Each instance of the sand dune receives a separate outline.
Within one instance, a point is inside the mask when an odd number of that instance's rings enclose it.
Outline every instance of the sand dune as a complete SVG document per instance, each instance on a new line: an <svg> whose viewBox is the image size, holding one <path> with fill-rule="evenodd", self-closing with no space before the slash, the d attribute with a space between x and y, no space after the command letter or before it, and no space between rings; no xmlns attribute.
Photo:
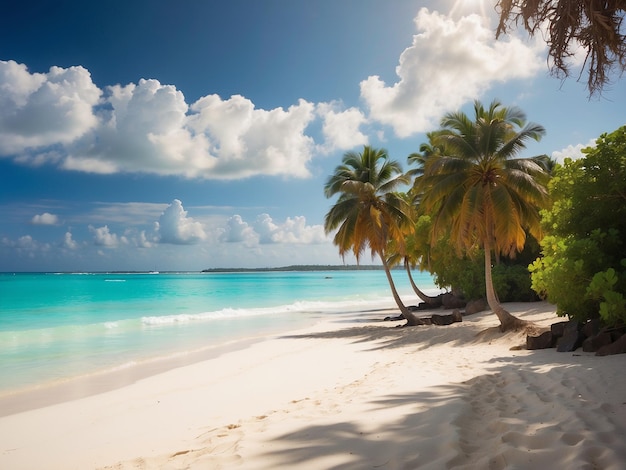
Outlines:
<svg viewBox="0 0 626 470"><path fill-rule="evenodd" d="M292 334L274 337L216 358L143 379L132 385L85 398L0 418L0 468L105 469L264 469L287 468L334 469L457 469L556 468L622 469L626 460L626 355L599 358L589 353L510 350L526 340L521 333L502 334L488 329L498 323L489 312L466 317L464 322L442 327L395 328L395 323L379 321L384 315L370 312L341 317ZM555 321L553 306L544 303L506 305L511 310L543 327Z"/></svg>

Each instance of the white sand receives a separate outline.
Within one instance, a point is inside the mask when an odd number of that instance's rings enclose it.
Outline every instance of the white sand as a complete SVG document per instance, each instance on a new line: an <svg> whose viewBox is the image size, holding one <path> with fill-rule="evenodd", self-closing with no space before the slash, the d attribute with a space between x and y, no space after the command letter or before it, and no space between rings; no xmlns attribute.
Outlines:
<svg viewBox="0 0 626 470"><path fill-rule="evenodd" d="M0 469L265 469L288 468L321 469L512 468L623 469L626 465L626 355L599 357L583 352L530 351L509 349L526 341L522 334L478 333L498 324L492 313L484 312L447 327L430 326L400 329L370 313L339 322L324 323L288 336L276 336L242 350L143 379L134 384L95 395L0 418ZM507 304L510 311L545 326L557 320L553 307L545 303Z"/></svg>

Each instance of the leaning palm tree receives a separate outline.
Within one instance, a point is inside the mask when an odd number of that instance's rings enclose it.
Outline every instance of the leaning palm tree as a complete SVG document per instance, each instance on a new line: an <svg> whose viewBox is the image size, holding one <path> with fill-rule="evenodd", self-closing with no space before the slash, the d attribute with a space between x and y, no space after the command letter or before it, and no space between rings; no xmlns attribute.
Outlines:
<svg viewBox="0 0 626 470"><path fill-rule="evenodd" d="M402 225L408 217L409 207L402 197L393 191L397 186L409 183L399 163L389 159L386 150L364 146L362 153L346 152L341 163L325 184L324 191L327 199L339 193L339 198L326 215L324 225L326 234L336 230L333 243L338 246L341 257L351 251L355 256L358 263L363 252L369 247L373 256L377 254L383 265L392 293L393 297L408 325L424 324L403 303L394 284L387 261L386 249L389 239L395 239L402 243Z"/></svg>
<svg viewBox="0 0 626 470"><path fill-rule="evenodd" d="M403 235L400 239L391 239L388 244L387 250L389 265L394 266L403 263L405 269L411 286L418 297L424 302L432 306L441 306L441 300L439 296L430 296L423 292L416 284L412 274L411 270L417 267L423 272L425 266L424 255L428 248L424 242L416 232L416 224L418 217L416 199L410 190L409 192L401 195L407 204L410 213L410 217L402 227Z"/></svg>
<svg viewBox="0 0 626 470"><path fill-rule="evenodd" d="M423 196L421 203L433 216L433 238L449 229L452 243L461 251L469 251L478 245L484 247L486 291L487 302L500 321L501 331L518 328L525 323L505 310L498 301L492 281L492 253L513 256L525 246L526 229L539 240L541 235L539 209L547 203L547 175L541 166L532 159L515 158L529 139L539 140L546 130L540 125L526 122L525 114L518 108L506 108L494 100L487 109L477 101L474 105L475 121L462 112L448 113L441 121L442 128L436 139L442 142L445 154L427 160L423 175L417 184Z"/></svg>

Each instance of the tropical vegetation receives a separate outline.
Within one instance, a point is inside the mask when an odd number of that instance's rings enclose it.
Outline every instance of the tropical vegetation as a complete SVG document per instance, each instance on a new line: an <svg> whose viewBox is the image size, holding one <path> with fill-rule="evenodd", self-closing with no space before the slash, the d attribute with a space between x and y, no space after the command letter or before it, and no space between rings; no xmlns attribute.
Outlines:
<svg viewBox="0 0 626 470"><path fill-rule="evenodd" d="M403 174L401 164L390 158L385 150L365 146L361 153L347 152L323 188L328 198L339 196L325 218L325 231L333 234L341 256L353 253L358 261L367 249L381 260L394 298L408 325L423 324L412 309L405 306L396 289L389 269L403 264L418 297L435 307L441 300L427 295L412 280L411 269L430 271L438 286L465 300L484 298L497 317L502 331L523 327L527 324L503 308L502 301L530 301L544 298L557 306L557 313L584 321L599 317L608 325L626 324L626 134L626 126L599 138L596 146L584 150L585 158L558 163L545 155L528 158L518 157L529 141L540 140L545 131L542 126L528 121L522 110L493 101L487 107L476 101L471 118L461 111L445 115L438 130L427 134L428 141L408 157L409 171Z"/></svg>
<svg viewBox="0 0 626 470"><path fill-rule="evenodd" d="M542 223L547 234L541 243L542 255L531 266L533 288L558 307L557 313L585 321L599 316L606 325L626 324L626 125L609 134L603 134L596 142L596 146L582 150L586 157L576 160L566 159L563 165L557 166L549 186L553 201L552 206L542 212Z"/></svg>

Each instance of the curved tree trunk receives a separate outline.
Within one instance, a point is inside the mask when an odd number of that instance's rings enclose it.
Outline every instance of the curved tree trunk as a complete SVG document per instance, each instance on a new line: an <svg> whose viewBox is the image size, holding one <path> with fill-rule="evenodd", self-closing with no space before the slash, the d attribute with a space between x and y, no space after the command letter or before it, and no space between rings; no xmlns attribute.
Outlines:
<svg viewBox="0 0 626 470"><path fill-rule="evenodd" d="M504 332L505 331L518 329L526 325L526 322L516 317L506 310L502 306L497 298L493 284L492 276L491 257L491 248L486 240L484 244L485 260L485 278L487 301L489 306L499 319L500 323L500 330Z"/></svg>
<svg viewBox="0 0 626 470"><path fill-rule="evenodd" d="M427 295L421 291L415 283L411 273L410 265L407 258L405 258L404 263L410 283L413 289L416 294L422 301L431 305L435 305L440 303L439 297L432 297Z"/></svg>
<svg viewBox="0 0 626 470"><path fill-rule="evenodd" d="M383 253L379 252L379 257L381 258L383 265L392 293L394 299L402 314L407 321L407 323L403 326L412 326L423 325L424 322L411 312L403 303L396 289L395 284L391 275L389 267L385 257Z"/></svg>

